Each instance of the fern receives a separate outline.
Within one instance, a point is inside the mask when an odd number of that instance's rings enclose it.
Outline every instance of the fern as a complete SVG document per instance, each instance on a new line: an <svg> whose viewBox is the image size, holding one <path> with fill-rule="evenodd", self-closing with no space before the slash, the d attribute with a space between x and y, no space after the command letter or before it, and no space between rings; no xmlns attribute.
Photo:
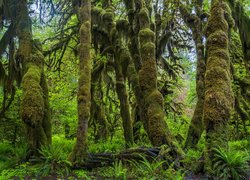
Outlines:
<svg viewBox="0 0 250 180"><path fill-rule="evenodd" d="M216 176L221 179L236 179L234 180L246 179L247 172L249 169L248 163L249 157L250 156L246 153L238 151L232 151L228 150L228 151L223 149L219 147L214 149L215 155L214 154L215 158L213 160L213 169L215 173Z"/></svg>
<svg viewBox="0 0 250 180"><path fill-rule="evenodd" d="M67 155L63 152L63 148L60 146L55 146L49 145L47 146L42 146L39 152L41 156L37 159L34 159L34 161L40 162L40 170L38 174L39 175L46 175L53 174L64 175L68 175L70 170L71 165L72 166L70 161L67 160Z"/></svg>

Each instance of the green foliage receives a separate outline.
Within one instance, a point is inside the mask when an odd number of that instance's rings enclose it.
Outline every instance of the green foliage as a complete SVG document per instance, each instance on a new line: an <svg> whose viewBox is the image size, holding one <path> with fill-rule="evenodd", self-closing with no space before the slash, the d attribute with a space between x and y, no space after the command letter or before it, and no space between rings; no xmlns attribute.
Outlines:
<svg viewBox="0 0 250 180"><path fill-rule="evenodd" d="M88 172L84 170L75 170L74 172L73 170L73 175L74 173L77 177L82 179L83 178L85 180L91 180L91 178L92 177L88 176Z"/></svg>
<svg viewBox="0 0 250 180"><path fill-rule="evenodd" d="M189 149L185 155L185 157L182 161L187 171L188 170L189 170L193 172L196 172L200 170L199 168L202 168L198 165L200 164L199 161L199 157L200 159L202 155L202 151L200 151L193 149Z"/></svg>
<svg viewBox="0 0 250 180"><path fill-rule="evenodd" d="M142 175L144 177L151 177L149 178L157 177L162 173L160 173L162 170L162 165L166 162L164 161L157 161L156 159L152 162L151 162L143 156L141 155L140 155L142 159L138 162L132 162L137 170L137 173L135 174Z"/></svg>
<svg viewBox="0 0 250 180"><path fill-rule="evenodd" d="M141 155L140 155L142 159L138 162L132 161L129 162L133 165L133 171L132 175L133 175L137 178L148 180L148 179L152 180L157 179L164 179L175 180L179 180L184 178L185 174L181 168L176 171L174 168L174 163L172 163L167 169L166 166L166 161L161 161L157 159L153 159L149 160L143 156Z"/></svg>
<svg viewBox="0 0 250 180"><path fill-rule="evenodd" d="M248 140L238 140L236 141L230 141L228 144L230 149L236 151L249 150L250 148L249 149L250 145L250 141Z"/></svg>
<svg viewBox="0 0 250 180"><path fill-rule="evenodd" d="M23 146L15 148L11 146L12 145L7 142L2 142L4 143L0 143L0 172L5 169L10 168L14 166L18 163L24 160L24 159L26 155L27 147L25 146Z"/></svg>
<svg viewBox="0 0 250 180"><path fill-rule="evenodd" d="M227 150L220 148L216 148L215 150L214 148L215 156L214 154L215 158L213 160L213 165L214 175L221 179L235 179L233 180L245 179L247 174L246 174L249 169L248 161L250 160L249 155L246 153L238 151Z"/></svg>
<svg viewBox="0 0 250 180"><path fill-rule="evenodd" d="M39 152L41 156L39 159L35 159L33 160L38 162L40 167L39 170L39 175L68 175L70 170L71 164L71 162L67 160L67 154L64 152L62 147L60 146L55 146L50 145L46 146L42 146Z"/></svg>
<svg viewBox="0 0 250 180"><path fill-rule="evenodd" d="M113 164L113 166L107 169L107 170L103 175L106 177L111 177L115 179L121 179L126 180L127 172L128 171L123 165L121 161L115 161Z"/></svg>
<svg viewBox="0 0 250 180"><path fill-rule="evenodd" d="M108 141L99 141L95 143L90 143L89 147L89 151L92 152L98 153L99 152L116 152L123 149L124 147L124 143L122 135L117 133L115 137L112 140Z"/></svg>
<svg viewBox="0 0 250 180"><path fill-rule="evenodd" d="M32 166L31 167L29 162L27 162L25 163L20 165L14 168L7 169L2 171L0 174L0 179L3 180L11 179L15 178L19 178L24 179L28 177L30 177L36 173L38 169L37 168L37 167Z"/></svg>
<svg viewBox="0 0 250 180"><path fill-rule="evenodd" d="M65 156L67 156L72 150L74 144L74 140L72 139L67 139L62 135L54 135L52 138L52 143L53 147L60 147L64 153Z"/></svg>

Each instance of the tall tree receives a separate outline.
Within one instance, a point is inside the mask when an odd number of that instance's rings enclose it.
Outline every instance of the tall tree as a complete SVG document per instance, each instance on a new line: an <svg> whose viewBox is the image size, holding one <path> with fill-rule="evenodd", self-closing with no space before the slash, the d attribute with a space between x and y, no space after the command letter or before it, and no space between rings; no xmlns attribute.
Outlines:
<svg viewBox="0 0 250 180"><path fill-rule="evenodd" d="M91 0L80 0L82 1L75 0L73 3L74 9L76 10L78 19L80 23L80 28L79 32L80 38L80 43L78 49L79 57L80 55L79 62L79 68L78 91L77 97L78 111L78 123L77 132L76 143L71 153L69 158L71 162L76 165L82 164L86 158L87 146L87 135L88 123L90 115L91 101L91 73L92 69L91 48Z"/></svg>
<svg viewBox="0 0 250 180"><path fill-rule="evenodd" d="M19 0L17 6L17 26L16 30L19 41L19 49L16 56L21 62L24 68L23 71L22 85L23 91L21 106L21 116L26 126L27 130L27 135L29 147L29 152L28 156L34 155L38 155L38 150L41 145L46 145L51 144L51 130L50 113L48 99L48 89L46 79L44 72L44 58L42 52L42 47L40 42L36 40L32 40L32 23L28 13L27 0Z"/></svg>
<svg viewBox="0 0 250 180"><path fill-rule="evenodd" d="M186 148L190 147L194 147L198 142L200 138L204 128L203 127L203 122L202 117L203 117L204 95L204 91L205 85L204 81L205 71L205 58L203 40L202 40L204 35L203 32L203 19L202 15L203 1L196 1L193 5L195 9L195 14L193 14L183 5L180 6L180 10L184 20L188 27L191 29L194 42L195 42L195 46L197 59L196 78L196 85L197 101L194 112L188 132L187 138L186 139L185 146Z"/></svg>
<svg viewBox="0 0 250 180"><path fill-rule="evenodd" d="M163 96L159 91L157 87L157 68L156 63L155 40L155 33L151 29L150 11L148 10L144 0L136 2L136 8L139 10L138 14L139 28L139 32L138 36L139 40L139 49L142 65L139 71L139 83L143 99L143 111L145 112L146 122L146 130L148 135L151 142L154 146L159 146L165 144L169 145L177 154L181 154L182 152L176 144L176 140L172 135L164 119L163 104Z"/></svg>
<svg viewBox="0 0 250 180"><path fill-rule="evenodd" d="M232 106L233 100L233 96L231 86L230 68L229 47L229 40L228 35L229 29L233 24L232 18L230 18L230 9L227 4L223 1L219 0L212 0L211 5L211 15L209 18L206 32L207 40L206 49L207 57L206 62L205 85L205 90L204 113L203 115L206 132L206 167L208 171L211 167L211 161L214 157L214 153L213 149L219 146L226 147L227 145L227 124L230 117L230 113Z"/></svg>

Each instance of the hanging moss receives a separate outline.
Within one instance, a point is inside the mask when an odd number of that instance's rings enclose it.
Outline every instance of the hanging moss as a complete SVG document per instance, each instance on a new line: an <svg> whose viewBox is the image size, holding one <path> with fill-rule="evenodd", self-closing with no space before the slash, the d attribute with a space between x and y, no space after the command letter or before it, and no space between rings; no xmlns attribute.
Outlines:
<svg viewBox="0 0 250 180"><path fill-rule="evenodd" d="M139 13L138 15L140 19L139 24L140 24L140 28L141 30L145 28L149 28L150 26L150 20L148 15L148 11L147 8L142 8Z"/></svg>
<svg viewBox="0 0 250 180"><path fill-rule="evenodd" d="M117 31L121 32L122 31L128 31L129 26L129 22L125 19L121 19L121 20L116 21L116 27Z"/></svg>
<svg viewBox="0 0 250 180"><path fill-rule="evenodd" d="M92 23L94 24L98 24L98 23L102 22L102 17L104 13L104 10L101 8L97 7L93 7L91 10Z"/></svg>

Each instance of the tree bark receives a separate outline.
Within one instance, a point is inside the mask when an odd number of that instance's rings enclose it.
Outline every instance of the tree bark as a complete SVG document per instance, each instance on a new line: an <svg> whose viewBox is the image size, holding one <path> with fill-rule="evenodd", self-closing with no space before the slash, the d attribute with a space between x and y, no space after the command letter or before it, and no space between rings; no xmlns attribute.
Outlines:
<svg viewBox="0 0 250 180"><path fill-rule="evenodd" d="M72 162L74 166L78 166L84 162L86 158L87 152L87 135L88 123L90 115L91 99L91 81L92 61L90 52L91 50L91 0L86 0L84 1L75 1L78 19L80 23L80 28L79 32L80 36L80 43L78 49L80 55L79 62L79 68L78 91L77 97L78 111L78 120L77 133L76 142L72 151L69 158L71 162Z"/></svg>

